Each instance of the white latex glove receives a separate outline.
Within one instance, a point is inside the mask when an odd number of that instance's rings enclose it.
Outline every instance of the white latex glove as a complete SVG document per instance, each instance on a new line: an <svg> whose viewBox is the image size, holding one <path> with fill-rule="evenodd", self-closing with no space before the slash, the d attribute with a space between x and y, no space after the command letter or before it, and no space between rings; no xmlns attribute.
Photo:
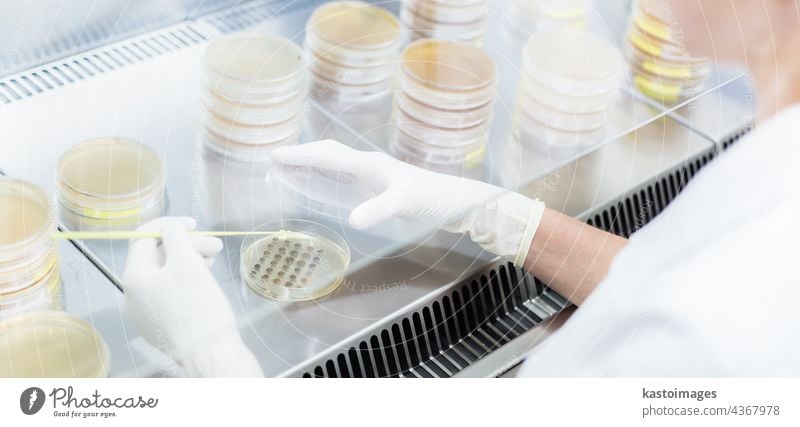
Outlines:
<svg viewBox="0 0 800 427"><path fill-rule="evenodd" d="M222 249L222 241L214 237L194 237L187 233L197 226L192 218L165 218L154 220L140 227L138 231L161 234L163 239L147 238L133 240L130 245L126 267L123 276L123 288L127 312L144 338L151 344L174 358L191 376L214 377L259 377L263 375L258 362L242 341L233 311L219 285L208 269L209 260Z"/></svg>
<svg viewBox="0 0 800 427"><path fill-rule="evenodd" d="M400 161L382 153L358 151L331 140L326 140L296 146L282 147L273 151L271 157L273 164L270 173L282 182L299 181L293 174L307 174L329 177L340 177L350 188L360 188L359 193L373 196L354 208L349 217L350 225L357 229L364 229L378 224L394 216L403 216L434 224L449 232L466 233L486 250L504 257L522 267L545 208L542 202L478 181L431 172Z"/></svg>

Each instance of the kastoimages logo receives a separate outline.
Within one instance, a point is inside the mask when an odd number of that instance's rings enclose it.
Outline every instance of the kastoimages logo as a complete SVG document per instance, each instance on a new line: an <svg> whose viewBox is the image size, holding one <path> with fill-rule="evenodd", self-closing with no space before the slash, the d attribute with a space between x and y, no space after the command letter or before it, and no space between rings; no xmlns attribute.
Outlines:
<svg viewBox="0 0 800 427"><path fill-rule="evenodd" d="M27 415L33 415L40 411L45 402L45 394L43 390L37 387L30 387L23 391L20 397L20 408L23 413Z"/></svg>

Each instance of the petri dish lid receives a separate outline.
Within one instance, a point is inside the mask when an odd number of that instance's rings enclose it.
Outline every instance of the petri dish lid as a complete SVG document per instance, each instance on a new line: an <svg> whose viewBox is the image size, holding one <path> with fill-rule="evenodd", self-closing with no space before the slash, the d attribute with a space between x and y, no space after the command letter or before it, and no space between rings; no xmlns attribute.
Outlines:
<svg viewBox="0 0 800 427"><path fill-rule="evenodd" d="M610 116L608 112L604 111L592 113L569 113L563 112L553 109L542 103L530 98L524 94L518 96L518 102L517 107L522 111L525 116L531 117L542 123L547 123L549 127L566 131L581 132L594 130L604 127L608 123Z"/></svg>
<svg viewBox="0 0 800 427"><path fill-rule="evenodd" d="M526 71L542 78L554 77L567 82L596 82L604 86L619 79L623 69L623 63L619 49L606 40L582 31L560 30L552 30L534 34L525 45L523 54Z"/></svg>
<svg viewBox="0 0 800 427"><path fill-rule="evenodd" d="M301 121L303 116L301 111L297 111L295 115L283 121L267 125L247 125L230 121L211 112L207 113L206 128L215 134L234 142L245 145L257 145L270 144L282 141L297 133L301 125Z"/></svg>
<svg viewBox="0 0 800 427"><path fill-rule="evenodd" d="M322 77L327 80L350 84L371 84L385 81L394 77L396 71L397 65L396 61L390 61L372 66L357 67L345 66L332 62L311 50L310 55L313 59L309 67L313 73Z"/></svg>
<svg viewBox="0 0 800 427"><path fill-rule="evenodd" d="M207 70L227 78L247 82L254 82L260 84L281 85L290 80L300 78L304 67L304 62L301 48L291 41L283 37L247 32L231 35L214 41L208 46L204 59Z"/></svg>
<svg viewBox="0 0 800 427"><path fill-rule="evenodd" d="M523 114L516 110L513 119L515 136L520 143L527 144L545 144L554 147L565 148L569 148L587 145L602 141L606 135L606 128L604 127L594 130L582 132L574 132L557 129L549 126Z"/></svg>
<svg viewBox="0 0 800 427"><path fill-rule="evenodd" d="M163 194L165 182L165 172L161 160L153 150L145 145L130 139L111 137L104 137L84 141L74 146L62 155L58 163L58 185L61 196L78 205L91 206L100 203L107 206L114 204L125 205L140 205L144 198L148 199Z"/></svg>
<svg viewBox="0 0 800 427"><path fill-rule="evenodd" d="M398 108L394 108L394 116L393 114L394 125L400 131L418 140L425 141L433 145L441 145L447 147L451 147L469 146L479 142L486 140L490 131L490 122L485 122L472 127L452 129L445 128L429 125L409 116Z"/></svg>
<svg viewBox="0 0 800 427"><path fill-rule="evenodd" d="M0 261L9 258L16 258L17 251L37 246L36 242L43 240L49 242L50 234L55 226L55 214L47 196L39 187L30 183L10 178L0 177L0 229Z"/></svg>
<svg viewBox="0 0 800 427"><path fill-rule="evenodd" d="M398 44L400 40L400 25L397 19L389 12L379 7L358 1L343 1L324 4L316 9L307 22L307 34L313 34L328 43L338 47L346 47L358 50L368 50L385 49Z"/></svg>
<svg viewBox="0 0 800 427"><path fill-rule="evenodd" d="M419 83L435 90L465 92L480 90L493 84L496 79L496 67L492 58L487 54L473 45L467 42L427 39L423 39L410 44L404 51L402 57L402 68L405 75Z"/></svg>
<svg viewBox="0 0 800 427"><path fill-rule="evenodd" d="M63 312L51 311L44 311L17 316L0 324L0 377L31 378L98 378L107 376L110 368L110 356L106 343L97 331L89 323Z"/></svg>
<svg viewBox="0 0 800 427"><path fill-rule="evenodd" d="M394 102L397 108L401 110L408 116L414 119L432 126L451 129L459 129L473 127L491 121L493 114L493 100L474 108L467 109L453 110L438 108L416 99L419 93L413 92L397 92L394 97Z"/></svg>
<svg viewBox="0 0 800 427"><path fill-rule="evenodd" d="M473 145L454 148L431 145L424 141L418 140L403 133L399 130L395 135L391 142L391 148L394 154L398 154L402 160L412 160L412 164L443 165L462 165L467 168L472 168L480 164L485 155L488 139L483 141L478 141Z"/></svg>
<svg viewBox="0 0 800 427"><path fill-rule="evenodd" d="M299 97L282 103L266 104L252 104L244 102L231 101L213 92L206 92L206 107L210 112L231 122L235 122L247 125L267 125L285 121L295 116L301 111L305 104L305 97Z"/></svg>

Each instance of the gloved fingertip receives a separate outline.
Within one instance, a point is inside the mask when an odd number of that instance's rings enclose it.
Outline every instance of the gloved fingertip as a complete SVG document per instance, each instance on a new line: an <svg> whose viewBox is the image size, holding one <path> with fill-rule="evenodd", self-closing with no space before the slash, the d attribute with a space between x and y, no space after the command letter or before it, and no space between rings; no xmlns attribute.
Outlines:
<svg viewBox="0 0 800 427"><path fill-rule="evenodd" d="M197 223L195 219L191 217L179 217L180 222L181 222L188 231L192 231L196 229Z"/></svg>

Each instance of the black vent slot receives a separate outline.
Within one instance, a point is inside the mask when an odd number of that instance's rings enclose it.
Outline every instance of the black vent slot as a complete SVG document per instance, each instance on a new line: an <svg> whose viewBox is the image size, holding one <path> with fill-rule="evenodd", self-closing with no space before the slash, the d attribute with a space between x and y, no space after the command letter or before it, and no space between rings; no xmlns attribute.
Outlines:
<svg viewBox="0 0 800 427"><path fill-rule="evenodd" d="M618 235L628 238L662 212L669 204L686 186L691 179L706 165L715 157L714 151L710 151L698 157L672 172L657 179L652 183L630 193L620 201L585 220L588 224Z"/></svg>
<svg viewBox="0 0 800 427"><path fill-rule="evenodd" d="M725 150L741 139L743 136L750 132L753 128L752 126L748 126L740 131L731 135L731 136L722 141L722 149Z"/></svg>
<svg viewBox="0 0 800 427"><path fill-rule="evenodd" d="M567 301L546 288L530 276L510 264L502 265L454 290L426 307L403 318L378 333L304 373L303 377L451 377L484 356L542 322L567 306Z"/></svg>

